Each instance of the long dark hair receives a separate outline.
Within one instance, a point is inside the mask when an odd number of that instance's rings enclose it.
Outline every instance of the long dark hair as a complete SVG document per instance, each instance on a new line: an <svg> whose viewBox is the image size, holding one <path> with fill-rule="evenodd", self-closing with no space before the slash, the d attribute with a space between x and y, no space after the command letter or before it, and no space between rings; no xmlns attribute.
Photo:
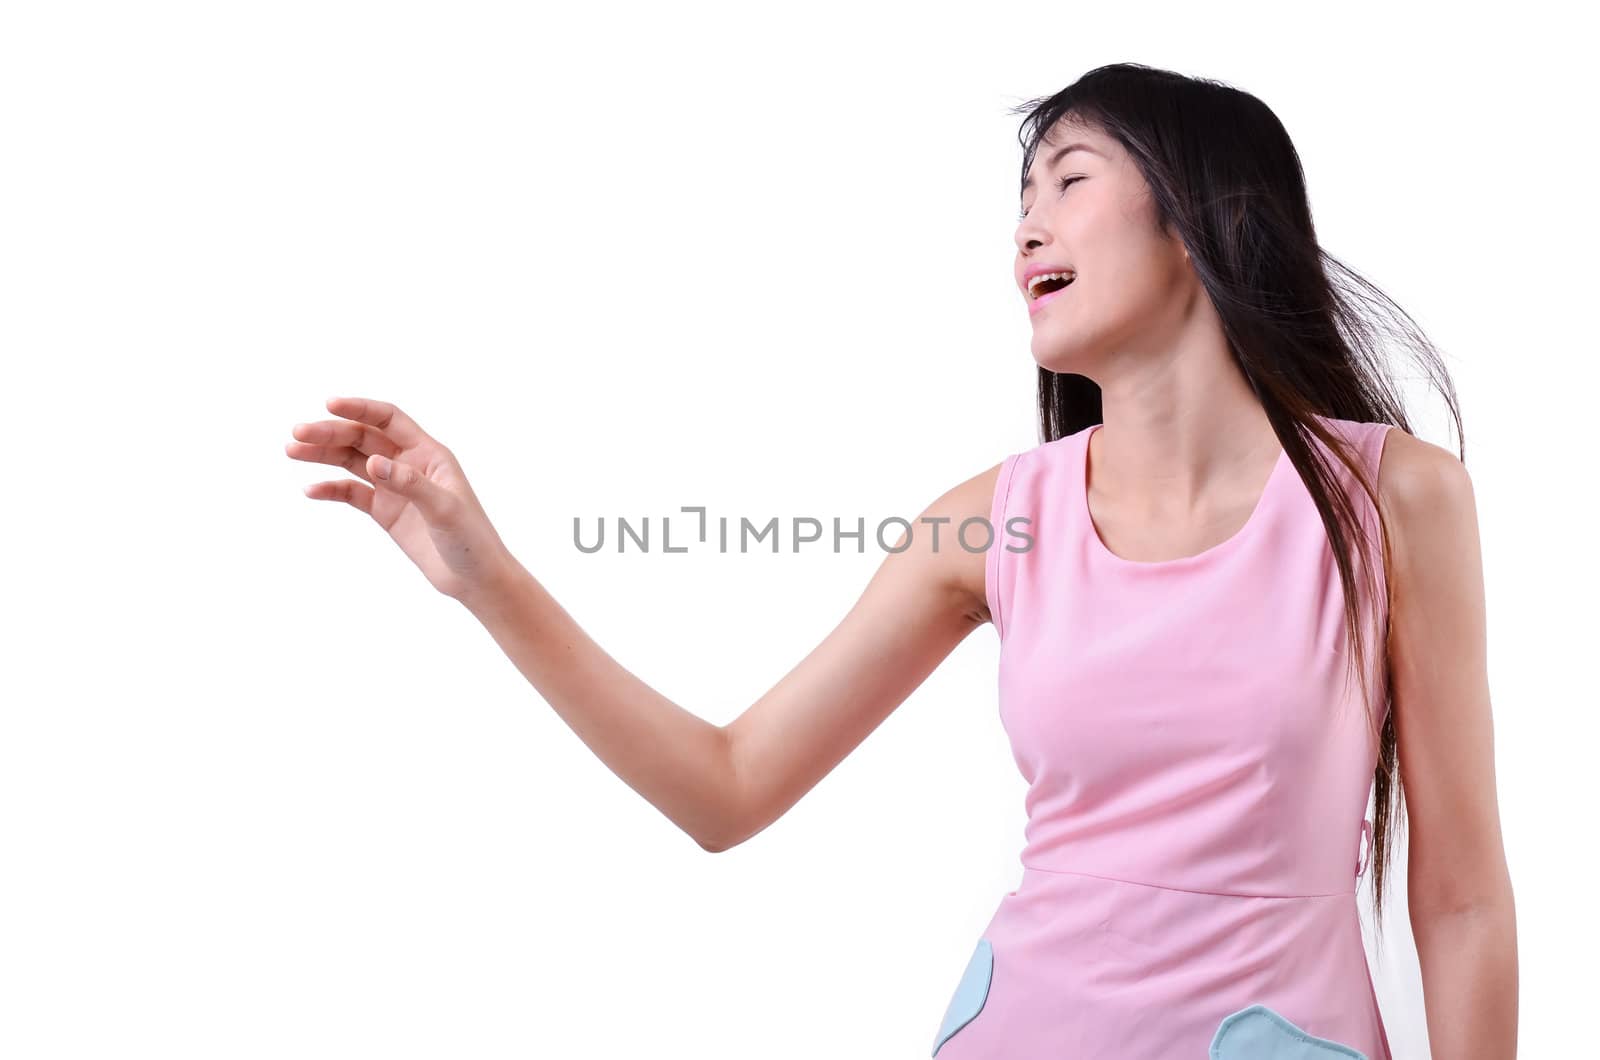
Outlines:
<svg viewBox="0 0 1600 1060"><path fill-rule="evenodd" d="M1315 235L1300 158L1277 116L1255 96L1221 83L1129 62L1095 68L1061 91L1012 108L1025 116L1019 135L1024 151L1021 176L1025 179L1038 149L1062 120L1098 129L1121 144L1139 168L1153 195L1161 231L1179 236L1221 320L1233 357L1259 399L1286 454L1292 460L1322 516L1344 588L1348 668L1367 658L1365 626L1357 606L1352 540L1370 556L1372 545L1348 496L1308 439L1319 438L1351 473L1377 508L1377 492L1356 457L1315 416L1393 425L1411 434L1405 410L1380 348L1386 338L1411 351L1446 400L1465 459L1463 431L1454 388L1438 352L1412 319L1381 291L1321 248ZM1100 387L1085 376L1039 368L1038 401L1042 441L1052 441L1103 421ZM1378 737L1371 867L1379 932L1393 824L1404 816L1392 709ZM1390 566L1390 537L1379 509L1382 569ZM1378 568L1364 562L1366 599L1375 599ZM1382 681L1383 706L1392 705L1392 679ZM1359 688L1373 689L1368 668L1361 666ZM1391 628L1386 616L1381 631L1386 660ZM1374 703L1365 695L1370 730L1376 729Z"/></svg>

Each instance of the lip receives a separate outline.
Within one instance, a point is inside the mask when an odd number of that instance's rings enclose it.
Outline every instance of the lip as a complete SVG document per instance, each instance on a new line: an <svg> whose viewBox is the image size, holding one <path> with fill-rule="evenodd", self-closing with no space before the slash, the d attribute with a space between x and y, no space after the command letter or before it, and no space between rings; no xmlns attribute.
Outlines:
<svg viewBox="0 0 1600 1060"><path fill-rule="evenodd" d="M1068 291L1076 282L1075 277L1073 282L1056 290L1047 293L1036 299L1029 300L1027 305L1030 316L1040 311L1049 303ZM1045 271L1061 271L1059 270L1041 270Z"/></svg>

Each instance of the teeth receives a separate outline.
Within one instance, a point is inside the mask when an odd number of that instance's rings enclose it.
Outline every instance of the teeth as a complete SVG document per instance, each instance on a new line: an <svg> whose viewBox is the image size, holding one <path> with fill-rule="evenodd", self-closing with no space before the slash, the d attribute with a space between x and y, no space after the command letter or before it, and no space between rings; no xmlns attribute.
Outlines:
<svg viewBox="0 0 1600 1060"><path fill-rule="evenodd" d="M1038 298L1037 292L1039 285L1050 279L1058 279L1069 282L1075 277L1075 273L1068 271L1038 274L1030 279L1028 287L1030 298Z"/></svg>

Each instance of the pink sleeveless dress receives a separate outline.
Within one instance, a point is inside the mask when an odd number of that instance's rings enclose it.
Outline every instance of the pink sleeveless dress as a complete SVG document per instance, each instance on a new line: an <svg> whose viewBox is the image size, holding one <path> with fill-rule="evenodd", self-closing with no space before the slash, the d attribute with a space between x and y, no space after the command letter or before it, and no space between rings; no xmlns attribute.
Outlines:
<svg viewBox="0 0 1600 1060"><path fill-rule="evenodd" d="M937 1060L1389 1060L1390 1052L1366 960L1356 897L1371 837L1366 814L1378 745L1354 680L1346 686L1343 594L1325 528L1296 469L1283 451L1248 522L1233 537L1199 554L1163 562L1125 560L1106 548L1089 518L1085 487L1087 442L1097 425L1004 459L992 505L995 544L987 553L986 592L999 637L999 716L1028 789L1020 886L1003 897L960 976L932 1048ZM1351 441L1374 484L1387 425L1322 418ZM1362 596L1375 693L1382 689L1381 600ZM1335 471L1376 542L1377 511L1330 452Z"/></svg>

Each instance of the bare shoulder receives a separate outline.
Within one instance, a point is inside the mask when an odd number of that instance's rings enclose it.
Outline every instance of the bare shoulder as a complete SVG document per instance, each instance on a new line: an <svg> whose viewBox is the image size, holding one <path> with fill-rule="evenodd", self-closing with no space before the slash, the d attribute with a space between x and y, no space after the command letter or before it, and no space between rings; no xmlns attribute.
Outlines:
<svg viewBox="0 0 1600 1060"><path fill-rule="evenodd" d="M1464 464L1454 452L1396 429L1388 430L1379 466L1378 487L1379 499L1393 548L1390 576L1399 595L1426 611L1447 607L1476 607L1461 592L1481 583L1481 546L1476 502L1472 481Z"/></svg>
<svg viewBox="0 0 1600 1060"><path fill-rule="evenodd" d="M1438 445L1416 437L1398 428L1387 430L1379 467L1378 484L1380 499L1387 513L1397 518L1403 530L1410 530L1414 536L1431 524L1436 525L1471 516L1474 510L1473 487L1466 467L1454 453Z"/></svg>
<svg viewBox="0 0 1600 1060"><path fill-rule="evenodd" d="M985 581L987 548L992 544L989 522L995 489L1003 461L955 485L929 504L918 518L912 536L912 547L932 569L933 575L952 597L952 606L958 607L977 624L990 620Z"/></svg>

